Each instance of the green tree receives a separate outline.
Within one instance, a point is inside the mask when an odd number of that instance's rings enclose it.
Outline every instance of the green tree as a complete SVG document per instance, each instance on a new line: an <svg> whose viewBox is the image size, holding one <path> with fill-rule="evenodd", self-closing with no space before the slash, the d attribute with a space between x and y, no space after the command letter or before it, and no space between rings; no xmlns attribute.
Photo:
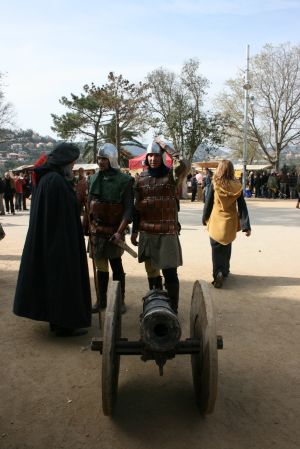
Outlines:
<svg viewBox="0 0 300 449"><path fill-rule="evenodd" d="M248 133L249 149L248 160L261 155L278 169L282 152L289 144L299 145L300 141L300 46L292 46L288 44L281 44L277 46L266 44L261 52L250 59L250 82L251 86L250 97L250 104L248 118ZM222 114L228 119L229 125L226 131L226 139L229 146L233 141L241 156L242 152L244 112L244 77L241 70L235 79L226 81L227 90L219 96L217 103Z"/></svg>
<svg viewBox="0 0 300 449"><path fill-rule="evenodd" d="M108 76L108 83L98 88L94 83L84 86L84 92L79 96L72 94L70 100L66 97L61 98L60 103L71 111L59 116L52 114L54 125L52 128L62 139L73 139L79 136L83 137L86 142L84 156L89 160L92 152L94 162L96 161L97 153L97 149L100 143L108 141L115 144L119 153L119 161L123 142L127 140L130 136L135 139L146 130L146 122L144 119L147 114L145 103L147 98L144 94L145 89L145 85L141 83L135 85L124 79L121 75L117 76L111 71Z"/></svg>
<svg viewBox="0 0 300 449"><path fill-rule="evenodd" d="M158 134L162 134L171 139L176 149L184 156L191 160L199 145L204 145L208 150L213 146L221 144L223 135L223 120L221 116L217 114L210 114L203 110L203 101L209 81L199 73L199 63L196 59L191 59L183 65L180 75L162 68L157 69L147 75L147 81L151 95L149 99L149 109L152 115L152 126Z"/></svg>
<svg viewBox="0 0 300 449"><path fill-rule="evenodd" d="M136 146L134 147L144 148L143 144L139 139L138 141L139 134L137 131L133 131L126 128L119 124L120 152L120 165L123 167L127 166L127 161L130 157L130 146ZM104 126L103 137L103 142L116 142L116 131L117 129L115 115L108 124Z"/></svg>
<svg viewBox="0 0 300 449"><path fill-rule="evenodd" d="M59 116L51 113L54 125L50 128L54 131L63 139L73 139L79 136L85 139L87 147L92 149L93 161L96 161L98 145L102 137L103 131L103 121L108 118L109 111L107 105L107 96L103 88L95 86L92 82L91 86L87 85L83 87L83 93L78 96L72 93L70 100L65 96L60 99L61 104L71 111Z"/></svg>
<svg viewBox="0 0 300 449"><path fill-rule="evenodd" d="M142 145L136 138L146 132L149 127L149 118L147 106L149 95L146 91L148 86L144 83L140 82L136 84L131 83L120 75L116 75L111 71L108 76L108 83L103 87L107 94L108 105L112 113L112 119L110 123L106 125L106 136L112 139L115 144L120 156L121 149L125 150L123 145L132 143L142 147Z"/></svg>

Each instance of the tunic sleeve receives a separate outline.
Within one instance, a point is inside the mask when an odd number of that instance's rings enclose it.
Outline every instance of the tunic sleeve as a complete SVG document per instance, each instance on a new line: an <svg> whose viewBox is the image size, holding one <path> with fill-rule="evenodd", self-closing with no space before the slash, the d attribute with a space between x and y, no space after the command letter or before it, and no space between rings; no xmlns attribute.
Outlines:
<svg viewBox="0 0 300 449"><path fill-rule="evenodd" d="M213 208L214 200L214 191L213 184L211 183L208 188L208 191L206 197L203 211L202 222L203 225L206 226L207 222L209 219Z"/></svg>

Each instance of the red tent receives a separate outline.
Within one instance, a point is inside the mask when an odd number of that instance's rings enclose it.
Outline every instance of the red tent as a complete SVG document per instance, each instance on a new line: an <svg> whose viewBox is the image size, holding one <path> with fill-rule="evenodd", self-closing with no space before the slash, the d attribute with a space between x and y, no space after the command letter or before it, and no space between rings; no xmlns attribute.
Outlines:
<svg viewBox="0 0 300 449"><path fill-rule="evenodd" d="M146 153L141 154L141 155L131 159L130 158L128 162L129 164L129 169L132 170L136 170L144 168L142 163L145 159L146 155ZM167 154L165 154L165 164L169 167L173 166L172 165L172 161L171 157Z"/></svg>

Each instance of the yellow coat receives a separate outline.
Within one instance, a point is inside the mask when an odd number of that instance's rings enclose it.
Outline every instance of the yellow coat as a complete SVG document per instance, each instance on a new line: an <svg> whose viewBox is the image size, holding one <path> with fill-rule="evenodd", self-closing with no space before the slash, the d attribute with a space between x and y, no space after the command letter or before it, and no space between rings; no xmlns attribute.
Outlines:
<svg viewBox="0 0 300 449"><path fill-rule="evenodd" d="M235 240L237 231L241 230L239 217L237 209L237 200L240 196L242 192L242 187L239 181L231 180L226 188L220 187L213 180L214 194L214 202L212 211L207 223L209 235L212 239L224 245L228 244Z"/></svg>

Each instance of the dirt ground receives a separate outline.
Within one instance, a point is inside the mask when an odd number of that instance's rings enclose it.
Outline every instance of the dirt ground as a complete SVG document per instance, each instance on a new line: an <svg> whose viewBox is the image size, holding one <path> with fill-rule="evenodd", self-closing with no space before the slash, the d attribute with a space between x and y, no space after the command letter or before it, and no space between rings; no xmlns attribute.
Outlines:
<svg viewBox="0 0 300 449"><path fill-rule="evenodd" d="M150 448L173 449L295 449L300 447L300 387L299 383L300 299L299 259L300 249L300 210L295 208L295 200L248 200L253 233L249 239L240 234L233 246L231 274L223 289L217 290L210 286L217 322L217 330L224 338L224 349L219 352L219 373L218 394L214 413L204 418L200 416L195 405L189 356L179 356L167 363L163 377L159 377L155 362L143 363L137 356L121 357L118 403L114 419L108 418L102 414L100 382L101 356L89 349L90 337L100 335L97 318L93 315L93 325L86 337L60 339L50 334L47 324L14 316L11 311L19 264L28 224L28 212L0 217L7 235L0 243L0 340L1 344L0 425L0 449L146 449ZM200 225L202 204L183 202L181 217L183 228L181 238L185 265L179 269L181 288L179 317L185 339L189 336L189 312L193 284L196 278L211 282L211 256L207 231ZM143 267L127 254L124 258L127 276L127 297L128 311L124 317L122 336L137 340L141 299L148 287Z"/></svg>

